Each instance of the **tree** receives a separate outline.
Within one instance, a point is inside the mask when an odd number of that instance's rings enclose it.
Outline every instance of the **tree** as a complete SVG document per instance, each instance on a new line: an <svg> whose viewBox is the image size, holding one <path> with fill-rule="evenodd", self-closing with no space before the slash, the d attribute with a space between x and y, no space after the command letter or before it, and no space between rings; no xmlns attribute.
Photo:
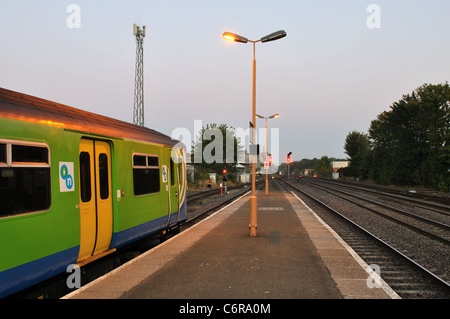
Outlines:
<svg viewBox="0 0 450 319"><path fill-rule="evenodd" d="M238 163L239 154L242 154L243 148L240 144L240 139L236 137L236 130L232 127L225 124L219 124L213 123L203 127L196 139L192 151L194 158L196 175L206 179L209 173L216 173L219 177L226 166L228 174L228 176L235 180L237 171L236 166ZM198 158L202 159L198 162Z"/></svg>
<svg viewBox="0 0 450 319"><path fill-rule="evenodd" d="M331 161L329 157L327 156L322 156L319 163L316 168L317 175L323 177L330 177L332 172Z"/></svg>
<svg viewBox="0 0 450 319"><path fill-rule="evenodd" d="M371 157L371 148L369 138L367 134L361 133L356 131L352 131L347 135L344 146L345 152L349 157L350 165L346 171L348 175L355 177L359 177L365 179L368 177L370 164L369 164Z"/></svg>
<svg viewBox="0 0 450 319"><path fill-rule="evenodd" d="M435 85L426 84L418 88L390 106L390 111L386 111L378 115L376 120L372 121L369 131L369 137L373 141L372 168L372 174L377 181L385 184L418 185L431 186L442 189L448 189L450 182L450 177L447 171L450 165L450 87L447 83Z"/></svg>

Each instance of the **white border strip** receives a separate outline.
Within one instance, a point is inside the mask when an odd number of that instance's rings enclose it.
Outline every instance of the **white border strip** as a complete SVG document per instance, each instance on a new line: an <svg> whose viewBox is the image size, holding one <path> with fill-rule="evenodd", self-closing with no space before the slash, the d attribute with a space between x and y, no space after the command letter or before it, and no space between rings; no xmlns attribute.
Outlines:
<svg viewBox="0 0 450 319"><path fill-rule="evenodd" d="M232 205L244 197L248 195L251 191L247 192L224 207L220 209L201 221L184 231L172 237L160 244L133 259L118 267L113 270L89 283L70 293L60 298L61 299L69 299L78 294L91 287L95 285L101 281L113 275L118 272L123 268L132 264L145 257L156 250L163 247L179 236L188 232L217 214L218 213Z"/></svg>
<svg viewBox="0 0 450 319"><path fill-rule="evenodd" d="M312 215L316 217L319 222L328 230L333 234L333 235L344 247L352 256L364 270L368 273L369 277L373 280L388 294L391 299L402 299L382 278L363 260L361 258L341 237L327 224L300 198L293 192L291 191L292 194L310 211Z"/></svg>

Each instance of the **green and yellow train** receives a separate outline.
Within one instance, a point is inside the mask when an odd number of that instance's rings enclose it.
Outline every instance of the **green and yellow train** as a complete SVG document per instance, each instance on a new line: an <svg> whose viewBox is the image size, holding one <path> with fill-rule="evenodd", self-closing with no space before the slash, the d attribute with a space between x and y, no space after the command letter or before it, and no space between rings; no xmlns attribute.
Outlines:
<svg viewBox="0 0 450 319"><path fill-rule="evenodd" d="M182 224L187 219L185 151L182 144L159 132L20 93L0 88L0 297L5 297L59 274L64 273L69 265L87 263L146 236L162 234Z"/></svg>

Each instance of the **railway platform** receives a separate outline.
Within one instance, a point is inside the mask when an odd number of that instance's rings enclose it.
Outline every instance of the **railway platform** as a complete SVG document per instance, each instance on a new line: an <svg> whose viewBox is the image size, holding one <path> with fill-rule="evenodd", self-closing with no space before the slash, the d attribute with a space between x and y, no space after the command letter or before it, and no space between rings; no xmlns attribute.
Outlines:
<svg viewBox="0 0 450 319"><path fill-rule="evenodd" d="M258 237L250 237L248 228L249 212L249 195L242 197L208 218L111 272L64 297L66 299L263 299L269 298L292 299L382 299L396 298L396 294L384 283L381 288L370 288L370 268L331 230L320 219L315 213L293 194L282 189L277 183L271 182L269 197L262 191L258 192Z"/></svg>

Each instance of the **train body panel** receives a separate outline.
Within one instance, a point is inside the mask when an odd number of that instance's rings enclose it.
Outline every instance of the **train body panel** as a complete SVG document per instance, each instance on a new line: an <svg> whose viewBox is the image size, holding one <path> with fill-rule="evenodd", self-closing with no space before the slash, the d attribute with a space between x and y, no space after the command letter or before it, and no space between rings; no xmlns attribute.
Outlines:
<svg viewBox="0 0 450 319"><path fill-rule="evenodd" d="M67 266L114 248L119 248L141 238L174 227L186 220L186 175L185 161L171 160L173 154L175 159L184 159L184 149L168 137L155 131L71 108L52 102L9 91L0 88L0 298L9 295L55 275L66 271Z"/></svg>

